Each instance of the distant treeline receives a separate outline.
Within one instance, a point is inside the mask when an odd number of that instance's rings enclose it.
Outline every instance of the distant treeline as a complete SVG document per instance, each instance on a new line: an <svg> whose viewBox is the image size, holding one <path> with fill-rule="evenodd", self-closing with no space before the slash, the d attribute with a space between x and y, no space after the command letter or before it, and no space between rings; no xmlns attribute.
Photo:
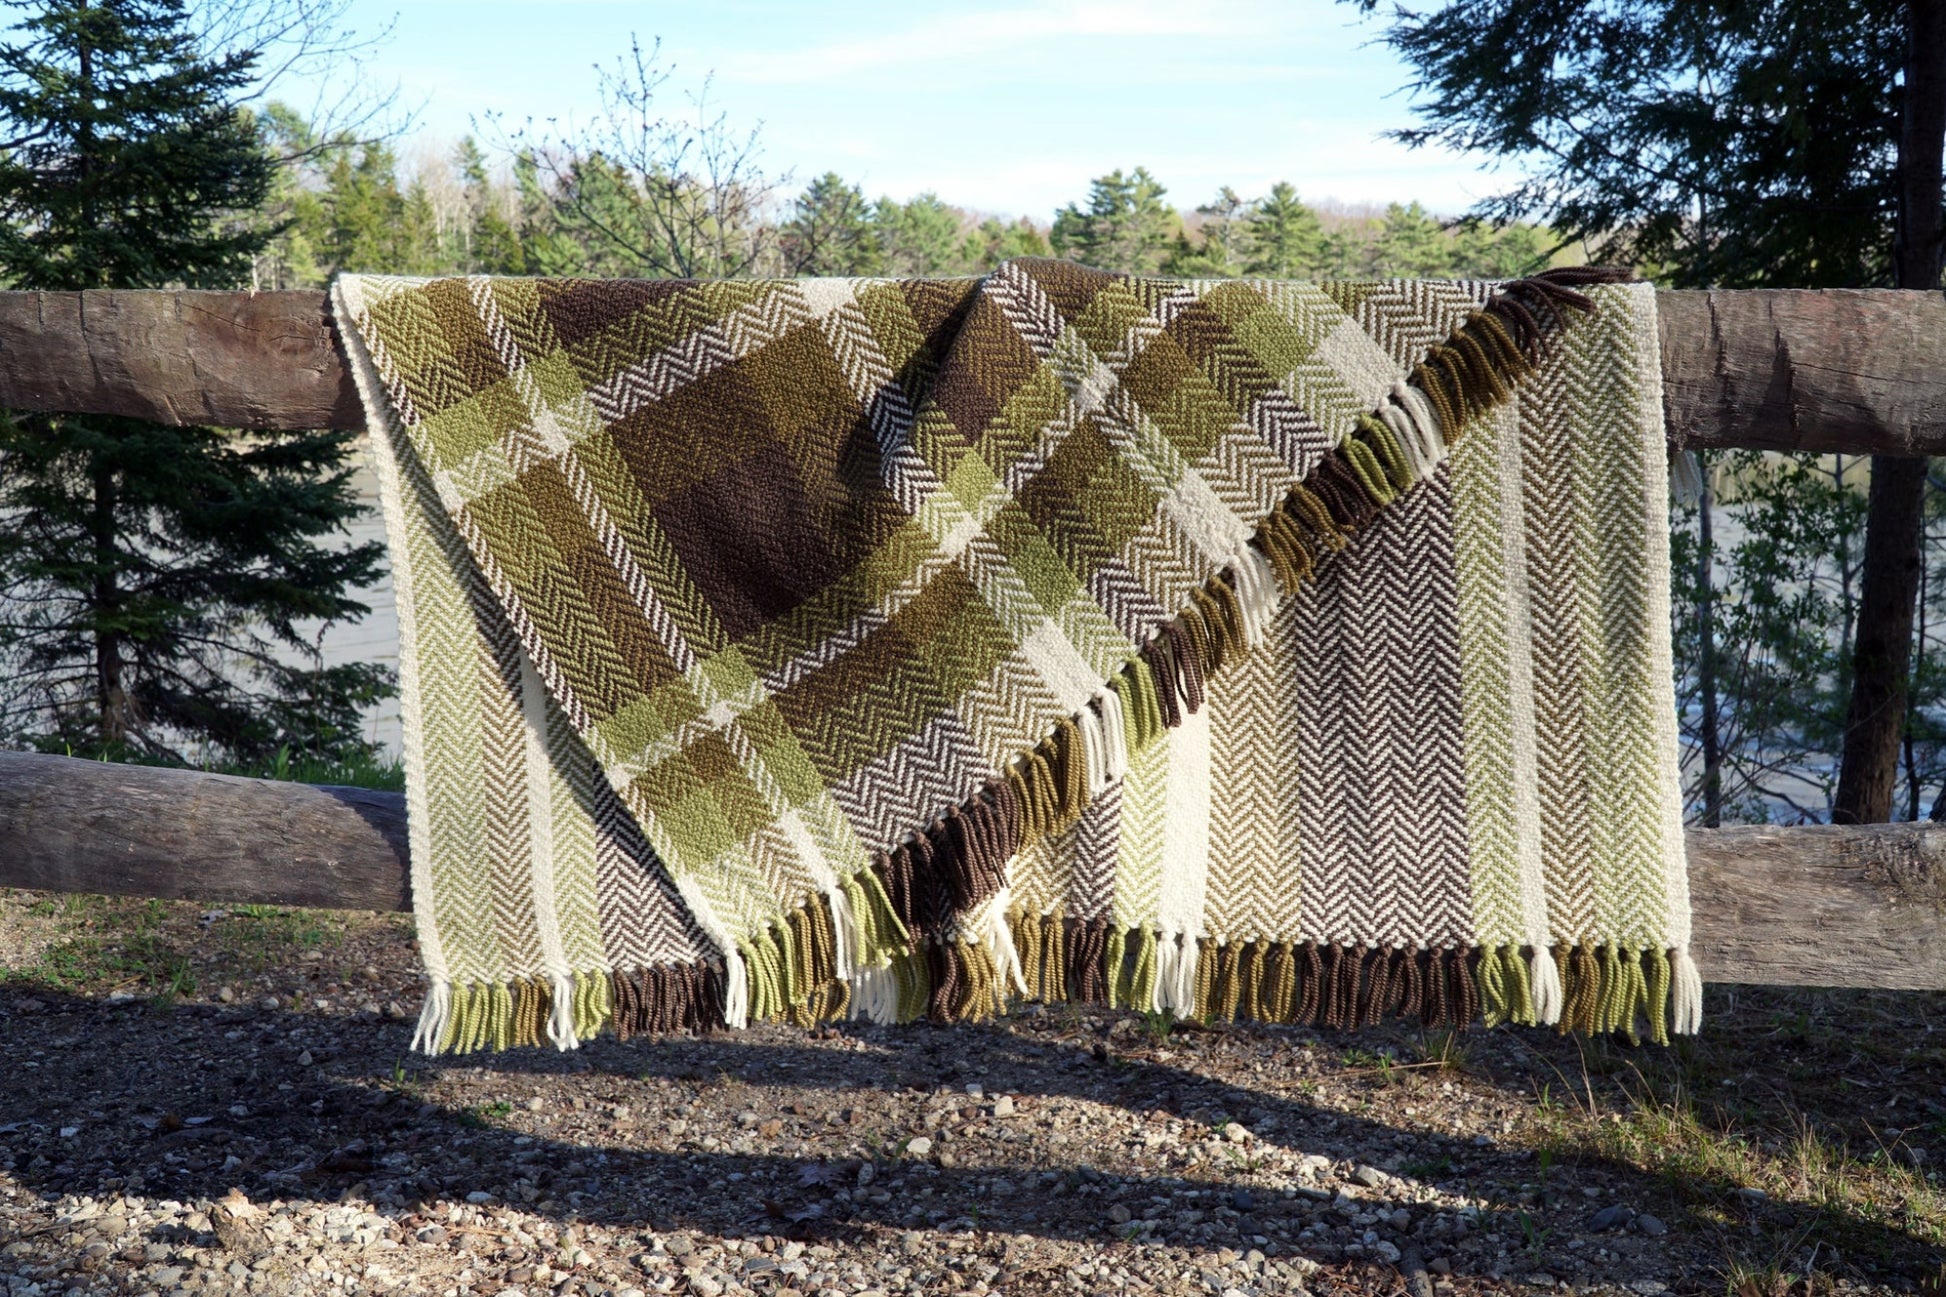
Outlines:
<svg viewBox="0 0 1946 1297"><path fill-rule="evenodd" d="M1540 226L1445 222L1416 203L1356 211L1313 208L1286 182L1250 198L1226 187L1210 202L1185 212L1169 204L1166 188L1142 166L1096 178L1084 199L1059 209L1048 222L997 217L926 192L910 199L868 198L863 187L829 171L793 192L747 172L717 178L629 165L596 148L514 140L491 152L470 136L443 154L427 153L405 162L390 144L320 142L290 113L273 107L265 121L274 148L301 161L282 170L269 215L283 229L256 261L255 282L262 288L319 287L335 272L777 276L976 275L1013 256L1060 256L1116 271L1202 277L1511 277L1547 265L1555 240Z"/></svg>

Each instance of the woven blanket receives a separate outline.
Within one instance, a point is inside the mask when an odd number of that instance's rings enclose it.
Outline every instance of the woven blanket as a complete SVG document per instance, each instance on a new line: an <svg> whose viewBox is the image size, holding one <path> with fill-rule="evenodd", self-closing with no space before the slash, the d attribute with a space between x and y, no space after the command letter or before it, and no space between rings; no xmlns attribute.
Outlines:
<svg viewBox="0 0 1946 1297"><path fill-rule="evenodd" d="M1095 1001L1207 1018L1357 1025L1395 1014L1649 1033L1696 1029L1701 987L1690 957L1669 644L1666 482L1653 291L1586 268L1506 283L1167 282L1024 259L977 280L696 282L341 277L333 301L368 411L398 594L414 903L430 987L415 1046L449 1051L789 1019L987 1017L1022 999Z"/></svg>

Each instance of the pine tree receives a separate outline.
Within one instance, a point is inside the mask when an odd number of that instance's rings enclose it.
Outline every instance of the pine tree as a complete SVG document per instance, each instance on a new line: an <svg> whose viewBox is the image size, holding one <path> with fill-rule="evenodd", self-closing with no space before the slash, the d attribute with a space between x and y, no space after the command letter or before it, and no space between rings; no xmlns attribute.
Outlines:
<svg viewBox="0 0 1946 1297"><path fill-rule="evenodd" d="M787 273L800 276L863 276L881 273L886 261L880 230L874 225L872 209L859 189L834 172L828 172L814 180L796 200L792 218L782 229L779 242Z"/></svg>
<svg viewBox="0 0 1946 1297"><path fill-rule="evenodd" d="M988 218L962 240L958 255L959 263L973 273L983 273L1008 260L1018 257L1048 257L1053 252L1046 237L1028 218L1023 217L1011 224L1003 224L998 218Z"/></svg>
<svg viewBox="0 0 1946 1297"><path fill-rule="evenodd" d="M329 219L326 252L334 269L356 272L383 273L400 271L405 202L397 181L397 160L389 147L369 142L355 152L345 149L338 151L328 176L325 203Z"/></svg>
<svg viewBox="0 0 1946 1297"><path fill-rule="evenodd" d="M260 211L272 236L267 246L255 256L251 279L253 289L282 290L323 287L330 275L322 259L328 225L323 196L316 182L320 142L308 121L285 104L269 103L257 123L266 148L272 156L301 159L275 169L270 196Z"/></svg>
<svg viewBox="0 0 1946 1297"><path fill-rule="evenodd" d="M183 756L199 748L255 761L282 747L327 757L358 754L357 712L389 687L387 673L370 665L321 668L305 627L364 613L347 592L375 577L379 546L320 546L358 510L347 481L353 435L331 431L246 437L203 427L166 427L124 418L13 414L0 422L0 657L7 658L0 715L14 737L113 755ZM181 0L24 0L0 51L0 278L24 289L245 285L271 234L257 215L272 191L274 165L252 120L235 106L253 80L254 54L202 55Z"/></svg>
<svg viewBox="0 0 1946 1297"><path fill-rule="evenodd" d="M463 138L455 150L453 165L464 190L470 219L462 268L470 272L497 274L519 274L524 268L524 259L518 234L488 173L485 155L471 135Z"/></svg>
<svg viewBox="0 0 1946 1297"><path fill-rule="evenodd" d="M1316 214L1299 199L1293 186L1283 180L1273 185L1267 196L1252 205L1242 222L1242 233L1247 250L1246 273L1267 278L1307 278L1317 275L1323 263L1325 233Z"/></svg>
<svg viewBox="0 0 1946 1297"><path fill-rule="evenodd" d="M1163 201L1167 190L1141 166L1125 176L1119 169L1092 182L1086 209L1070 204L1056 215L1050 239L1057 254L1099 269L1132 274L1156 274L1167 262L1181 228L1180 216Z"/></svg>
<svg viewBox="0 0 1946 1297"><path fill-rule="evenodd" d="M1417 201L1405 206L1394 203L1388 206L1373 248L1376 273L1384 277L1434 278L1453 275L1453 250L1449 238L1436 220Z"/></svg>
<svg viewBox="0 0 1946 1297"><path fill-rule="evenodd" d="M961 253L961 213L945 204L935 193L927 192L903 204L889 198L881 198L872 211L884 257L884 274L918 277L960 273L963 268Z"/></svg>
<svg viewBox="0 0 1946 1297"><path fill-rule="evenodd" d="M1451 272L1461 277L1485 279L1509 279L1531 274L1548 266L1552 240L1541 227L1519 222L1497 226L1477 219L1464 222L1455 234Z"/></svg>
<svg viewBox="0 0 1946 1297"><path fill-rule="evenodd" d="M565 228L564 213L572 209L549 193L538 159L532 150L522 149L514 155L513 174L517 208L515 236L519 252L518 273L533 275L557 275L587 273L587 258L581 246Z"/></svg>
<svg viewBox="0 0 1946 1297"><path fill-rule="evenodd" d="M1198 223L1194 239L1186 228L1178 234L1163 268L1168 275L1186 278L1218 278L1235 276L1243 271L1243 246L1246 240L1243 223L1247 217L1249 206L1232 187L1224 186L1212 201L1196 208Z"/></svg>

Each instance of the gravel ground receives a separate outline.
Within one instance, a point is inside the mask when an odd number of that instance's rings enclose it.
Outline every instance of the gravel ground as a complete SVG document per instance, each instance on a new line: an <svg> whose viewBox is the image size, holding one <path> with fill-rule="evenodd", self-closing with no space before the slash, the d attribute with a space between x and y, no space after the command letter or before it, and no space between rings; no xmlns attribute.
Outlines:
<svg viewBox="0 0 1946 1297"><path fill-rule="evenodd" d="M1926 1176L1928 1150L1895 1139L1902 1176L1865 1202L1768 1174L1768 1153L1671 1161L1625 1155L1604 1130L1642 1124L1623 1083L1663 1053L1504 1030L1451 1038L1400 1029L1352 1034L1167 1024L1124 1013L1057 1008L986 1027L789 1029L434 1060L407 1053L416 974L408 932L396 916L334 920L316 944L227 945L210 937L231 915L170 907L146 930L151 946L178 927L228 962L171 973L174 996L152 998L153 968L108 961L140 995L79 973L50 985L46 952L0 986L0 1294L387 1293L539 1297L543 1294L1155 1294L1588 1292L1629 1293L1936 1292L1946 1218ZM1902 1080L1907 1110L1937 1120L1914 1130L1946 1155L1946 1075ZM1831 1174L1874 1176L1868 1157ZM1713 993L1715 1013L1747 1011Z"/></svg>

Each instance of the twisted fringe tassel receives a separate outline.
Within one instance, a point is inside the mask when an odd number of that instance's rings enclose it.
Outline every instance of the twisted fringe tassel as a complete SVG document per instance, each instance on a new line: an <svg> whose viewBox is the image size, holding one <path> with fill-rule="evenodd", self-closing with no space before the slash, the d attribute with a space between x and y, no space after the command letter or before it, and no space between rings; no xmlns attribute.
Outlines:
<svg viewBox="0 0 1946 1297"><path fill-rule="evenodd" d="M612 1024L620 1040L643 1034L712 1030L723 1026L724 965L714 960L701 963L673 963L613 972L581 971L559 976L537 976L508 983L442 982L430 986L410 1047L431 1055L537 1045L545 1038L564 1050L576 1048Z"/></svg>
<svg viewBox="0 0 1946 1297"><path fill-rule="evenodd" d="M1541 969L1560 973L1558 1024L1563 1032L1645 1034L1660 1045L1700 1027L1701 981L1687 951L1558 943L1552 951L1514 946L1422 950L1263 940L1218 942L1054 914L1034 915L998 907L962 936L927 939L845 979L836 978L829 912L809 905L744 944L756 1010L804 1025L850 1016L887 1024L929 1016L943 1024L1002 1016L1015 998L1167 1010L1187 1018L1356 1029L1400 1016L1432 1026L1542 1022ZM713 1029L724 1025L724 965L714 961L500 983L444 982L431 986L411 1045L428 1053L464 1053L551 1041L572 1049L612 1025L618 1037Z"/></svg>

